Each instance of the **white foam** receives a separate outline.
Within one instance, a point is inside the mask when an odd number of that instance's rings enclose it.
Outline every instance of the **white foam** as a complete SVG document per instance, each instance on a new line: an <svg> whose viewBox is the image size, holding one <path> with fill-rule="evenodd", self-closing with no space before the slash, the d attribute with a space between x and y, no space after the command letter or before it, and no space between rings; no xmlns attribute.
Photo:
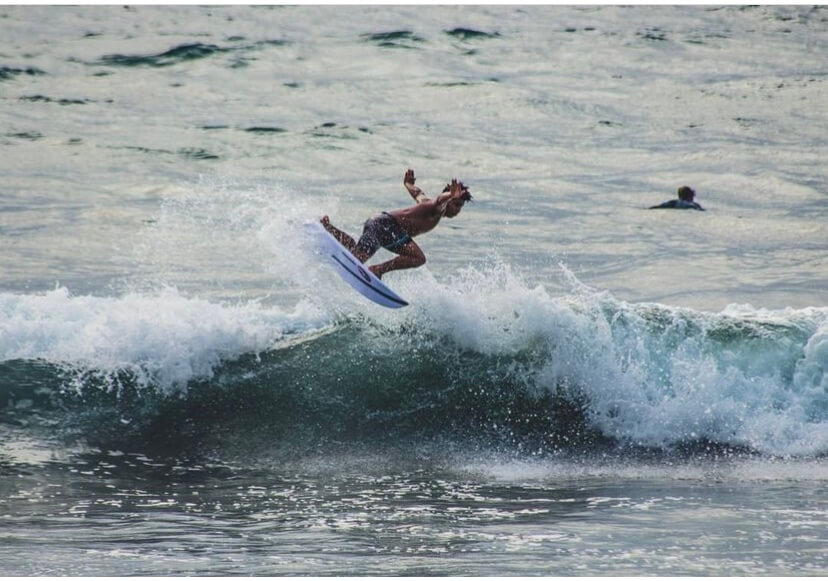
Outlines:
<svg viewBox="0 0 828 581"><path fill-rule="evenodd" d="M562 274L573 294L553 298L543 286L529 287L506 265L466 269L446 283L436 281L427 270L400 275L394 286L413 303L402 319L390 313L370 313L383 324L422 328L451 339L458 349L506 356L526 351L545 358L536 367L515 366L513 374L531 389L542 391L574 391L587 398L590 421L606 435L640 445L665 446L681 442L709 440L781 455L812 455L828 452L828 401L825 370L828 365L828 308L757 310L747 306L731 307L720 313L707 313L652 304L629 304L580 284L564 267Z"/></svg>
<svg viewBox="0 0 828 581"><path fill-rule="evenodd" d="M103 372L131 371L142 385L153 384L166 389L182 388L189 380L210 378L218 362L245 354L263 352L285 337L322 327L329 322L323 313L306 302L300 302L292 312L251 302L228 305L183 296L172 288L153 294L130 294L120 297L73 296L66 288L59 287L50 292L34 295L0 294L0 360L39 359L58 364L68 364Z"/></svg>

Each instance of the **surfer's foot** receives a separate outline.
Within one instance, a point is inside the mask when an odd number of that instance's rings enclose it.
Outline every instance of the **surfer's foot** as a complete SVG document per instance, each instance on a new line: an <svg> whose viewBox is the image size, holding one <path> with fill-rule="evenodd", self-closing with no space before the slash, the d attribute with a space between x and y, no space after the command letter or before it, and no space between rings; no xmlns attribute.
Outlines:
<svg viewBox="0 0 828 581"><path fill-rule="evenodd" d="M330 222L329 217L325 215L321 217L320 222L325 230L326 230L330 233L336 236L333 227Z"/></svg>

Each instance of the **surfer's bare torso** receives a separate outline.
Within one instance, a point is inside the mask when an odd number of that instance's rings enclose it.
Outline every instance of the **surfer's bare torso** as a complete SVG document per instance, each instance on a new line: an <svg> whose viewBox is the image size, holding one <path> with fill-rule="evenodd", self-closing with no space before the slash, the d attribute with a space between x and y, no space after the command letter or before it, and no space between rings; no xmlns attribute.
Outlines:
<svg viewBox="0 0 828 581"><path fill-rule="evenodd" d="M387 212L396 219L412 238L433 230L444 216L451 218L457 215L461 206L452 203L451 197L443 194L436 199L429 199L420 191L420 199L415 198L418 203L412 206Z"/></svg>
<svg viewBox="0 0 828 581"><path fill-rule="evenodd" d="M436 198L430 199L415 183L414 171L408 168L403 181L404 185L416 204L412 206L383 213L371 218L366 222L362 236L358 242L348 235L331 224L326 215L320 220L325 228L363 263L374 254L380 245L399 256L384 263L370 266L370 270L379 278L388 271L418 267L425 263L425 255L412 238L434 229L443 217L452 218L458 215L466 202L472 199L470 192L463 183L453 179Z"/></svg>

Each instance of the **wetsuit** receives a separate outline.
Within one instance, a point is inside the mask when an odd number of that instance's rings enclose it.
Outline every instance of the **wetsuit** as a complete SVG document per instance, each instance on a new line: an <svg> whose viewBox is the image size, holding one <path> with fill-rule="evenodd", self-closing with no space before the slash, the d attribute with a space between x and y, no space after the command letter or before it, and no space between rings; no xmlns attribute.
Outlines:
<svg viewBox="0 0 828 581"><path fill-rule="evenodd" d="M698 203L690 201L677 199L673 199L663 203L659 205L650 207L649 209L693 209L703 211L705 210Z"/></svg>

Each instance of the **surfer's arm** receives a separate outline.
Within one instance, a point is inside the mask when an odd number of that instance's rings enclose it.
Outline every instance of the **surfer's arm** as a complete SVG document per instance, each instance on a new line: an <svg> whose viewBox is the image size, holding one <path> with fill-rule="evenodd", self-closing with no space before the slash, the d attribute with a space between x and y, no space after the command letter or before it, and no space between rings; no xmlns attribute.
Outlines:
<svg viewBox="0 0 828 581"><path fill-rule="evenodd" d="M461 199L468 188L463 183L456 180L455 178L450 183L446 185L442 193L434 199L435 207L437 208L442 212L446 205L453 199Z"/></svg>
<svg viewBox="0 0 828 581"><path fill-rule="evenodd" d="M415 178L413 169L408 169L405 174L403 184L411 196L418 204L430 200L421 189L415 185L416 178Z"/></svg>

